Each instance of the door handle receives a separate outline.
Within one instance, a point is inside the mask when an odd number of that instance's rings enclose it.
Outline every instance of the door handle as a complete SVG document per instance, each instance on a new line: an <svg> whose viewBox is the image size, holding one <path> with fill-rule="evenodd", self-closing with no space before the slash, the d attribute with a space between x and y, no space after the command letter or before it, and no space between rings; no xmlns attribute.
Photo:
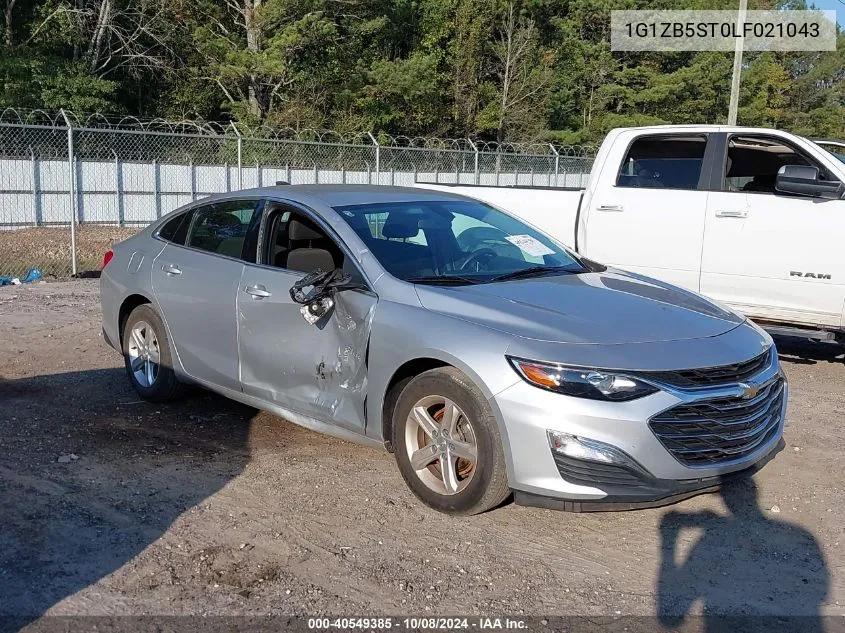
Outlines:
<svg viewBox="0 0 845 633"><path fill-rule="evenodd" d="M169 276L178 275L182 274L181 270L178 266L171 264L166 264L162 266L162 270Z"/></svg>
<svg viewBox="0 0 845 633"><path fill-rule="evenodd" d="M749 213L745 210L718 210L714 213L716 217L734 218L746 218Z"/></svg>
<svg viewBox="0 0 845 633"><path fill-rule="evenodd" d="M258 299L270 297L272 293L268 292L264 286L259 284L248 286L244 287L244 292Z"/></svg>
<svg viewBox="0 0 845 633"><path fill-rule="evenodd" d="M625 208L621 205L610 204L612 205L600 205L596 207L596 211L611 212L623 212Z"/></svg>

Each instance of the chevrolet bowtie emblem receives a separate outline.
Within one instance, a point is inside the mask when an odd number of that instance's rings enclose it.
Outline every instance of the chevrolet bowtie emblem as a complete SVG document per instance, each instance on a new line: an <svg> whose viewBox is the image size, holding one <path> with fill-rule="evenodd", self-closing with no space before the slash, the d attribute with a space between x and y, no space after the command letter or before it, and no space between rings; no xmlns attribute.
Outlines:
<svg viewBox="0 0 845 633"><path fill-rule="evenodd" d="M755 384L741 383L740 382L739 386L742 391L740 396L744 399L749 399L753 398L758 394L760 390L760 386Z"/></svg>

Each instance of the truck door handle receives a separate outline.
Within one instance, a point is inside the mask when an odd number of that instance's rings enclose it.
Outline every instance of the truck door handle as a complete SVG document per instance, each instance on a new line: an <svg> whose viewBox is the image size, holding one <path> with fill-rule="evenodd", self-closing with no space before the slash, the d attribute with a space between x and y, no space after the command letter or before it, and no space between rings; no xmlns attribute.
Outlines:
<svg viewBox="0 0 845 633"><path fill-rule="evenodd" d="M625 208L621 205L600 205L595 208L599 211L608 212L623 212Z"/></svg>
<svg viewBox="0 0 845 633"><path fill-rule="evenodd" d="M747 218L748 212L744 210L718 210L714 213L716 217L734 218Z"/></svg>
<svg viewBox="0 0 845 633"><path fill-rule="evenodd" d="M182 274L181 270L178 266L171 264L166 264L162 266L162 270L169 276L178 275Z"/></svg>
<svg viewBox="0 0 845 633"><path fill-rule="evenodd" d="M266 298L271 296L271 293L266 290L265 286L259 284L248 286L244 287L244 292L258 299Z"/></svg>

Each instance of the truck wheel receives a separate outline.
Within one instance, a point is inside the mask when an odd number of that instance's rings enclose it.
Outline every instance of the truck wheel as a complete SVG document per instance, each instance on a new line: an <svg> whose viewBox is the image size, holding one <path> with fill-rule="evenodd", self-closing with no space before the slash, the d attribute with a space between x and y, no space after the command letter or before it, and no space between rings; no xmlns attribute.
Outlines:
<svg viewBox="0 0 845 633"><path fill-rule="evenodd" d="M183 393L183 385L179 383L172 368L172 357L164 325L157 313L148 303L134 309L126 320L123 332L123 350L126 372L133 387L143 399L153 402L167 402L178 398Z"/></svg>
<svg viewBox="0 0 845 633"><path fill-rule="evenodd" d="M471 381L455 368L445 367L427 371L411 379L400 394L393 415L393 444L399 469L407 484L418 498L433 508L449 514L470 515L483 512L501 504L509 495L504 454L498 425L485 398Z"/></svg>

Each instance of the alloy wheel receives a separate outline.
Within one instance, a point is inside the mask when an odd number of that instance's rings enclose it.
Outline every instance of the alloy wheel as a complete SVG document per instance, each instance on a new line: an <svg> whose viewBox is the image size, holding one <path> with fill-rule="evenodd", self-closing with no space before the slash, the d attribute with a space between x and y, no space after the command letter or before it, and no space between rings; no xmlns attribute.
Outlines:
<svg viewBox="0 0 845 633"><path fill-rule="evenodd" d="M442 495L454 495L466 489L478 469L478 449L476 435L470 420L456 403L442 396L432 395L420 399L411 409L405 427L405 446L411 467L423 483L430 489Z"/></svg>
<svg viewBox="0 0 845 633"><path fill-rule="evenodd" d="M159 343L154 331L147 321L138 321L131 329L127 352L130 362L131 370L136 381L143 387L149 388L153 385L158 377L160 362L160 352Z"/></svg>

